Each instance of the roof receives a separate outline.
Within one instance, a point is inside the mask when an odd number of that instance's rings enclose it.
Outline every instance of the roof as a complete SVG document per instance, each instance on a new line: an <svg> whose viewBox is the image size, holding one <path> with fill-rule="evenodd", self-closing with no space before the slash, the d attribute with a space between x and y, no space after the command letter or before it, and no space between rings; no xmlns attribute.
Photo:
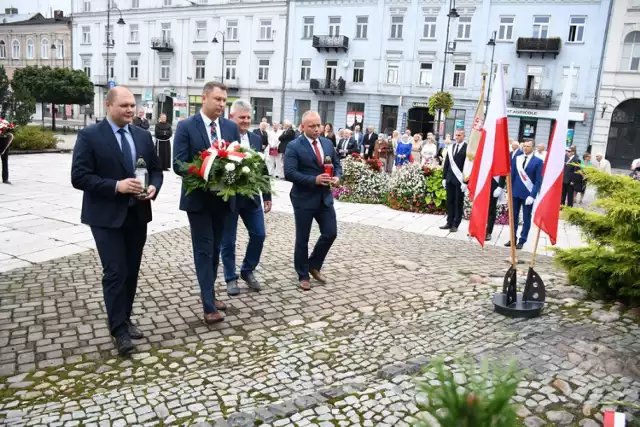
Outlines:
<svg viewBox="0 0 640 427"><path fill-rule="evenodd" d="M38 14L36 14L30 13L32 14L0 14L0 24L7 23L12 23L29 20L30 19L36 15Z"/></svg>
<svg viewBox="0 0 640 427"><path fill-rule="evenodd" d="M53 24L58 23L65 24L71 22L71 17L53 18L45 18L40 12L35 14L28 14L8 15L0 14L0 26L5 25L30 25ZM21 17L24 19L17 20L19 19L13 20L17 17ZM7 18L7 22L3 21Z"/></svg>

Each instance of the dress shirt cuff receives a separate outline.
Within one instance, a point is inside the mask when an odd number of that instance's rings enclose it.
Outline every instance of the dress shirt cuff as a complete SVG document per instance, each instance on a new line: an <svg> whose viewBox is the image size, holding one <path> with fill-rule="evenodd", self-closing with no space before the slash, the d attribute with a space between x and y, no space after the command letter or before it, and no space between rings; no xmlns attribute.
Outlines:
<svg viewBox="0 0 640 427"><path fill-rule="evenodd" d="M119 181L116 181L115 188L115 193L117 196L118 192L118 187Z"/></svg>

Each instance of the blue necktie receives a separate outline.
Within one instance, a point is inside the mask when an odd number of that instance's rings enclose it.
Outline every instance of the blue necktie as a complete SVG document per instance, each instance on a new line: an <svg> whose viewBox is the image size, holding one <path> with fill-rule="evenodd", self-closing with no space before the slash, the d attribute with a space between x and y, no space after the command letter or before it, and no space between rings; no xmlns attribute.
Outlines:
<svg viewBox="0 0 640 427"><path fill-rule="evenodd" d="M210 131L211 141L212 143L216 141L217 141L218 137L217 136L217 129L215 121L212 121L210 125Z"/></svg>
<svg viewBox="0 0 640 427"><path fill-rule="evenodd" d="M134 172L134 168L133 157L129 143L125 136L126 132L124 129L120 128L117 132L121 135L121 148L123 153L125 165L130 176L133 176Z"/></svg>

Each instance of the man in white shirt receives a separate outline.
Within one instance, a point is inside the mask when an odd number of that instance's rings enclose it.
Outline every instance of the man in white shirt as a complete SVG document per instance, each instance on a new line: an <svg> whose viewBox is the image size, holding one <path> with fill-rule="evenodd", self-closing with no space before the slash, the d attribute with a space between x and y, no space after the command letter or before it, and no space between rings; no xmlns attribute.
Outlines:
<svg viewBox="0 0 640 427"><path fill-rule="evenodd" d="M608 160L604 159L602 153L597 153L596 156L596 161L597 169L609 175L612 175L610 162Z"/></svg>
<svg viewBox="0 0 640 427"><path fill-rule="evenodd" d="M545 145L543 144L538 144L537 149L536 153L535 151L535 156L542 160L543 162L546 160L547 152L545 149Z"/></svg>

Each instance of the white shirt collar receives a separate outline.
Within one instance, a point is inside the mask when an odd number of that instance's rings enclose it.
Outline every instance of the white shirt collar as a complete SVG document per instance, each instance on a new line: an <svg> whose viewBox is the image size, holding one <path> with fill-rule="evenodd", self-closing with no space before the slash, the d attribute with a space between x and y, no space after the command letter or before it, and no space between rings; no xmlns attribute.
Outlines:
<svg viewBox="0 0 640 427"><path fill-rule="evenodd" d="M206 127L209 128L211 124L212 120L201 111L203 110L200 110L200 114ZM219 129L219 117L215 119L216 128Z"/></svg>
<svg viewBox="0 0 640 427"><path fill-rule="evenodd" d="M250 148L250 140L247 131L247 133L239 135L241 136L241 140L240 142L241 146L245 147L246 148Z"/></svg>

